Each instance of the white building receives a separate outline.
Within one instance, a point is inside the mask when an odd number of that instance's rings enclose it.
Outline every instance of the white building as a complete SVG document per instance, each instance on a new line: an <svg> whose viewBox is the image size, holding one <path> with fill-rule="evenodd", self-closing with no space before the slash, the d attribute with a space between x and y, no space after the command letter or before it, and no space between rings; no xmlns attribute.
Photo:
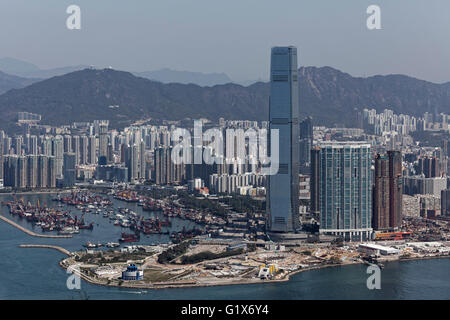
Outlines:
<svg viewBox="0 0 450 320"><path fill-rule="evenodd" d="M359 252L371 255L377 255L375 256L384 255L393 255L398 254L401 252L399 250L391 247L383 246L375 244L365 243L367 244L359 244L358 249Z"/></svg>

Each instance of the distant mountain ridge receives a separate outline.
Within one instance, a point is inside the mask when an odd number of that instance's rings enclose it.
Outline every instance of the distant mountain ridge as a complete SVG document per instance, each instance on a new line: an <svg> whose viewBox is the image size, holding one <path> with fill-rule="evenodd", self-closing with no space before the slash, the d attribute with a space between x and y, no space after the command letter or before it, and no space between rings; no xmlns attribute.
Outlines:
<svg viewBox="0 0 450 320"><path fill-rule="evenodd" d="M254 109L255 105L264 105L264 101L256 101L260 97L258 89L252 94L250 89L238 85L230 84L208 87L202 87L192 84L165 84L134 76L131 73L109 69L85 69L38 82L22 89L12 90L0 96L0 111L3 116L0 120L0 127L10 127L15 120L18 111L26 111L41 114L43 118L43 123L58 125L70 123L74 121L91 121L95 119L108 119L114 127L127 125L132 121L148 117L173 120L187 118L198 118L202 117L216 119L219 115L227 118L240 119L258 116L259 111Z"/></svg>
<svg viewBox="0 0 450 320"><path fill-rule="evenodd" d="M70 123L74 121L91 121L95 119L109 119L113 127L120 127L127 125L136 120L150 117L158 119L178 120L187 118L232 119L268 120L269 83L259 82L246 87L231 83L209 87L202 87L194 84L162 83L135 76L131 73L109 69L85 69L38 82L24 88L11 90L0 96L0 128L10 127L15 120L18 111L25 111L42 114L43 123L57 125ZM395 112L419 116L426 112L443 112L450 113L450 83L436 84L402 75L375 76L366 78L358 78L329 67L301 67L299 71L299 99L301 116L311 115L315 123L332 126L336 124L341 125L354 126L356 117L355 109L374 108L379 111L389 108Z"/></svg>
<svg viewBox="0 0 450 320"><path fill-rule="evenodd" d="M37 82L41 80L42 79L28 78L24 78L8 74L0 71L0 94L1 94L8 91L12 89L19 89L27 86L35 82Z"/></svg>
<svg viewBox="0 0 450 320"><path fill-rule="evenodd" d="M330 67L307 67L299 69L300 102L306 112L327 123L336 123L351 124L348 118L354 113L354 109L373 108L380 112L387 108L394 110L393 112L419 116L426 112L443 112L450 113L450 83L437 84L403 75L378 75L365 78L355 77Z"/></svg>
<svg viewBox="0 0 450 320"><path fill-rule="evenodd" d="M233 81L224 73L205 73L185 71L181 71L173 70L168 68L164 68L159 70L142 72L134 72L135 75L143 77L152 80L164 83L173 83L192 84L196 84L200 86L212 86L222 84L230 83Z"/></svg>
<svg viewBox="0 0 450 320"><path fill-rule="evenodd" d="M24 61L8 57L0 58L0 71L13 75L29 78L43 78L41 79L57 76L84 69L88 67L86 65L68 66L46 69L41 69L37 66L31 63Z"/></svg>
<svg viewBox="0 0 450 320"><path fill-rule="evenodd" d="M155 71L133 72L134 75L163 83L171 83L194 84L202 86L212 86L220 84L224 84L234 82L224 73L206 73L174 70L167 68L163 68ZM29 62L7 57L5 58L0 58L0 71L13 75L22 77L48 79L52 77L66 74L72 72L90 68L90 66L84 65L69 66L46 69L41 69L37 66Z"/></svg>

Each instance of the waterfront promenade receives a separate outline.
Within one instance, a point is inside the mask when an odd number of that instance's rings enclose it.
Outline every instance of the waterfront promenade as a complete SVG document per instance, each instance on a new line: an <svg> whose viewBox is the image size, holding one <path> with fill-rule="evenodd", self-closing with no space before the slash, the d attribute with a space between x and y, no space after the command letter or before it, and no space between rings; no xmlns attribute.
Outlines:
<svg viewBox="0 0 450 320"><path fill-rule="evenodd" d="M68 235L51 235L39 234L27 229L23 227L11 220L1 215L0 216L0 220L2 220L17 228L18 229L27 234L35 237L48 238L72 238L72 236Z"/></svg>

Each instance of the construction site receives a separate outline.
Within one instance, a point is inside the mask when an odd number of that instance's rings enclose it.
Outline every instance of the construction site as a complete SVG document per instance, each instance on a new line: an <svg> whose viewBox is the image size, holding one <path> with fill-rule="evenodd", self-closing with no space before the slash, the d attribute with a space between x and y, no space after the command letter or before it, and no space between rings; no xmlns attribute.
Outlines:
<svg viewBox="0 0 450 320"><path fill-rule="evenodd" d="M81 276L87 281L97 284L128 287L147 288L191 286L204 286L285 281L289 279L289 275L300 271L335 265L362 263L361 256L356 247L334 247L326 246L320 247L309 245L292 248L287 248L281 245L269 244L262 247L253 247L248 245L238 244L229 245L216 243L208 244L188 241L184 251L179 251L182 244L174 245L140 246L129 246L116 250L99 251L90 250L72 253L71 257L61 261L61 266L65 268L71 267L80 270ZM131 264L138 266L139 270L143 270L143 279L136 281L126 281L120 278L122 273ZM177 252L162 264L162 256L168 255L168 252Z"/></svg>

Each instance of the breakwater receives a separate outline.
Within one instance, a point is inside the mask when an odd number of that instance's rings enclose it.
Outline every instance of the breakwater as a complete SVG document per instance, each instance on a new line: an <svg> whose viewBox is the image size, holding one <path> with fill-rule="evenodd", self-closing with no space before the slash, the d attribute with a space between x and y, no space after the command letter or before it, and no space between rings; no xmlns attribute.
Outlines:
<svg viewBox="0 0 450 320"><path fill-rule="evenodd" d="M72 238L72 236L68 235L51 235L39 234L27 229L23 227L11 220L1 215L0 216L0 220L2 220L17 228L18 229L27 234L35 237L48 238Z"/></svg>
<svg viewBox="0 0 450 320"><path fill-rule="evenodd" d="M23 244L18 247L23 248L42 248L53 249L58 251L69 256L71 256L71 252L61 247L52 245L41 245L27 244Z"/></svg>

